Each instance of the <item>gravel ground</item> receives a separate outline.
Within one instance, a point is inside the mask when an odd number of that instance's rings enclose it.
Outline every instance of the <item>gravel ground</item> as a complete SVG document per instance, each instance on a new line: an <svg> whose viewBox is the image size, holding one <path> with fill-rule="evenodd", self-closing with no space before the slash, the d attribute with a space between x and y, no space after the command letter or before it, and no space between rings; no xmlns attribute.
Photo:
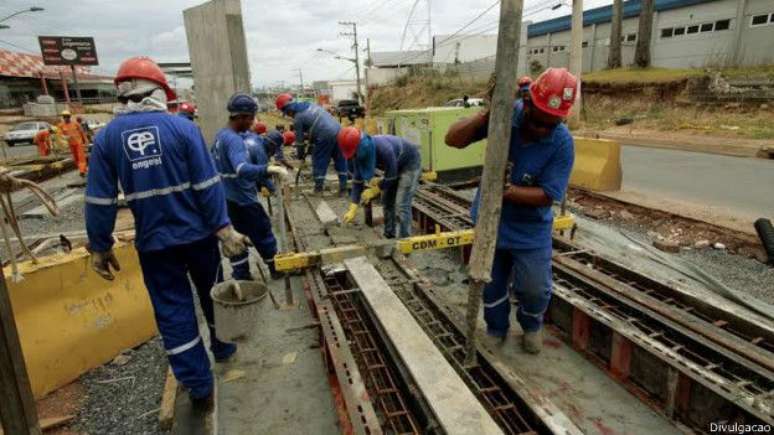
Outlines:
<svg viewBox="0 0 774 435"><path fill-rule="evenodd" d="M160 434L165 433L158 428L158 413L167 367L167 361L160 338L156 337L148 342L132 350L122 353L130 359L122 365L115 361L89 372L80 379L85 388L85 399L73 427L81 432L93 435L104 434Z"/></svg>

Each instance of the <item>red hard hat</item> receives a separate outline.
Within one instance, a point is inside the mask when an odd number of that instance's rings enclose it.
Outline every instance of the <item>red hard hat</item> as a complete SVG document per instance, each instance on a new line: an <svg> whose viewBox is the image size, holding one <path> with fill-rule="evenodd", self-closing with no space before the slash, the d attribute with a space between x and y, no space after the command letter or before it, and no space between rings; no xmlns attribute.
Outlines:
<svg viewBox="0 0 774 435"><path fill-rule="evenodd" d="M281 111L283 110L285 106L293 100L293 96L291 94L287 93L282 93L277 96L275 103L277 109Z"/></svg>
<svg viewBox="0 0 774 435"><path fill-rule="evenodd" d="M262 134L266 133L267 129L267 127L265 123L261 122L256 122L253 128L254 132L258 134Z"/></svg>
<svg viewBox="0 0 774 435"><path fill-rule="evenodd" d="M178 111L180 112L184 112L192 114L195 114L196 108L192 103L186 102L182 102L178 107Z"/></svg>
<svg viewBox="0 0 774 435"><path fill-rule="evenodd" d="M296 139L296 134L292 131L285 131L283 134L283 144L285 145L289 145L294 143Z"/></svg>
<svg viewBox="0 0 774 435"><path fill-rule="evenodd" d="M337 141L340 149L345 159L351 159L356 154L361 138L361 132L355 127L345 127L340 130L337 136Z"/></svg>
<svg viewBox="0 0 774 435"><path fill-rule="evenodd" d="M518 86L521 87L526 85L530 85L532 82L532 81L531 77L527 76L522 76L518 81Z"/></svg>
<svg viewBox="0 0 774 435"><path fill-rule="evenodd" d="M175 92L170 88L163 72L157 64L148 57L142 56L127 59L121 63L113 83L117 85L121 82L133 79L145 79L156 83L164 89L168 100L172 100L176 99Z"/></svg>
<svg viewBox="0 0 774 435"><path fill-rule="evenodd" d="M530 95L532 103L540 110L551 115L562 117L566 117L569 113L577 96L578 86L578 82L576 78L564 68L549 68L544 72L534 81L530 87Z"/></svg>

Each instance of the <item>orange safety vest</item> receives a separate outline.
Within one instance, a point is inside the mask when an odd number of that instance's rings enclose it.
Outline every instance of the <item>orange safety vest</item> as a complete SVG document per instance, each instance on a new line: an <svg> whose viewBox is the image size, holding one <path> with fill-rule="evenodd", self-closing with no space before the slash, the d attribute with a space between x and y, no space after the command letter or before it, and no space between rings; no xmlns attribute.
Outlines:
<svg viewBox="0 0 774 435"><path fill-rule="evenodd" d="M86 143L86 138L84 133L81 127L78 123L74 121L70 121L69 123L61 122L57 125L60 134L67 138L69 145L82 145Z"/></svg>

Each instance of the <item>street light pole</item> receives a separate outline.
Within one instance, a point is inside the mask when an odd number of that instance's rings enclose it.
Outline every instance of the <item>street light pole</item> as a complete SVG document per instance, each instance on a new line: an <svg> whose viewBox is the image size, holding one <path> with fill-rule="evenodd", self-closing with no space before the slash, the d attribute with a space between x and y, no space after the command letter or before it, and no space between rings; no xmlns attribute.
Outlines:
<svg viewBox="0 0 774 435"><path fill-rule="evenodd" d="M44 11L45 9L41 7L30 7L30 8L18 11L5 17L1 19L0 18L0 23L5 21L18 15L29 12L37 12ZM1 27L4 28L8 28L6 27Z"/></svg>
<svg viewBox="0 0 774 435"><path fill-rule="evenodd" d="M358 100L359 105L363 103L363 99L361 90L360 77L359 52L357 34L357 23L353 22L339 22L340 25L347 26L352 26L352 32L345 32L339 33L343 36L352 36L354 40L353 47L355 54L354 60L356 72L356 84Z"/></svg>

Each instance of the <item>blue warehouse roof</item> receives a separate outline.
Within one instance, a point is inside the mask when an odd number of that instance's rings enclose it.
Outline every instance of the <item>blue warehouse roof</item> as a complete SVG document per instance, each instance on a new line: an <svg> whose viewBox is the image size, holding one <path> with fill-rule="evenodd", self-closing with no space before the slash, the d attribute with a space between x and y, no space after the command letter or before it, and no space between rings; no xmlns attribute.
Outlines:
<svg viewBox="0 0 774 435"><path fill-rule="evenodd" d="M528 27L528 37L533 37L570 30L571 26L571 16L568 15L532 24ZM609 23L612 18L612 5L609 5L584 11L583 18L583 23L585 27L594 24ZM655 11L663 11L715 1L718 0L655 0ZM641 8L641 0L624 1L623 8L623 18L629 18L638 16Z"/></svg>

